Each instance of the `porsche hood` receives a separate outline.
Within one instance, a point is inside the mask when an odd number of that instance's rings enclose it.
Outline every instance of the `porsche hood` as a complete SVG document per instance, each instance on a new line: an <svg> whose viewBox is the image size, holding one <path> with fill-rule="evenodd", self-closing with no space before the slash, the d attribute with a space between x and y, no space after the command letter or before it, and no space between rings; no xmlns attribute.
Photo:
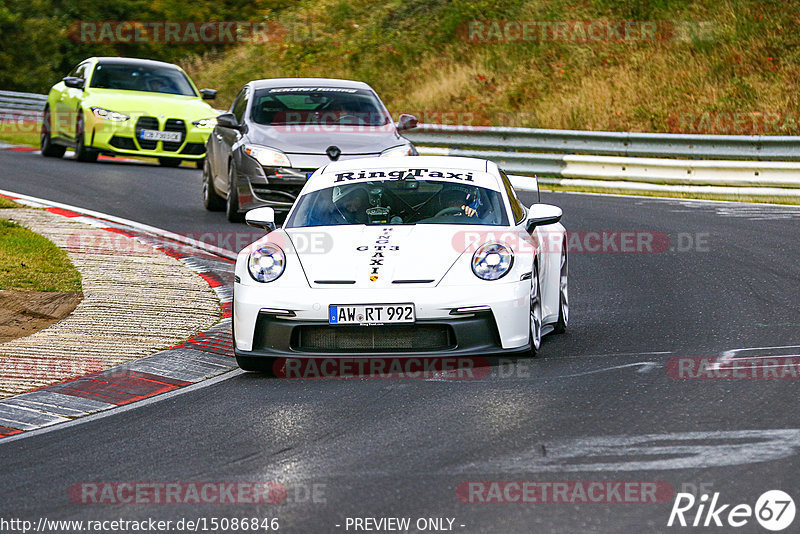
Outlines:
<svg viewBox="0 0 800 534"><path fill-rule="evenodd" d="M467 247L463 233L454 232L450 225L368 226L351 226L320 227L289 229L288 234L311 287L318 288L367 288L398 287L420 285L437 285Z"/></svg>

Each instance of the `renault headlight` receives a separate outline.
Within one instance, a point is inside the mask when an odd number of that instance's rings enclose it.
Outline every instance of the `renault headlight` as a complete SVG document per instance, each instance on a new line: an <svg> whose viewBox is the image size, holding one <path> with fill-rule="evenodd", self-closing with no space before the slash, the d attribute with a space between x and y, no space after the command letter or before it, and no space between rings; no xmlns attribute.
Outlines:
<svg viewBox="0 0 800 534"><path fill-rule="evenodd" d="M262 166L271 167L292 167L289 159L284 153L277 150L265 147L253 145L245 145L244 149L245 153L257 160Z"/></svg>
<svg viewBox="0 0 800 534"><path fill-rule="evenodd" d="M215 116L210 118L207 118L194 121L191 123L196 127L202 129L213 129L216 125L216 120Z"/></svg>
<svg viewBox="0 0 800 534"><path fill-rule="evenodd" d="M404 145L395 147L385 150L381 152L380 157L386 157L409 156L414 156L418 155L417 151L414 149L413 145Z"/></svg>
<svg viewBox="0 0 800 534"><path fill-rule="evenodd" d="M474 254L472 260L472 269L474 274L480 278L486 280L496 280L503 277L511 268L513 264L513 252L509 247L496 243L488 243L480 247Z"/></svg>
<svg viewBox="0 0 800 534"><path fill-rule="evenodd" d="M254 251L250 253L248 264L248 269L250 274L253 279L259 282L265 283L273 281L280 277L285 270L286 260L285 255L281 248L276 245L268 243L259 247Z"/></svg>
<svg viewBox="0 0 800 534"><path fill-rule="evenodd" d="M93 114L98 118L115 122L122 122L127 121L130 117L127 115L121 113L98 107L91 107Z"/></svg>

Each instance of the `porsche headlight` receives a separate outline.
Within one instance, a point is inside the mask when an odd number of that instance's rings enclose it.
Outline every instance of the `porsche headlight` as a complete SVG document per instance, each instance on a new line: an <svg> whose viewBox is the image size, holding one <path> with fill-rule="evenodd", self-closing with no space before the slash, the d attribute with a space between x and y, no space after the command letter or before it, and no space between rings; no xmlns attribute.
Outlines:
<svg viewBox="0 0 800 534"><path fill-rule="evenodd" d="M513 253L510 248L500 244L494 243L488 243L480 247L474 254L472 260L472 269L474 274L480 278L486 280L496 280L503 277L511 268L513 264Z"/></svg>
<svg viewBox="0 0 800 534"><path fill-rule="evenodd" d="M273 281L280 277L284 271L286 263L285 255L281 248L276 245L268 243L259 247L254 251L250 253L248 264L248 269L250 274L253 279L259 282L265 283Z"/></svg>
<svg viewBox="0 0 800 534"><path fill-rule="evenodd" d="M191 122L196 127L202 129L213 129L216 125L216 120L215 116L210 118L202 119Z"/></svg>
<svg viewBox="0 0 800 534"><path fill-rule="evenodd" d="M412 145L401 145L403 146L394 147L383 151L380 155L380 157L414 156L418 154Z"/></svg>
<svg viewBox="0 0 800 534"><path fill-rule="evenodd" d="M98 118L115 122L122 122L127 121L130 117L127 115L121 113L98 107L91 107L93 114Z"/></svg>
<svg viewBox="0 0 800 534"><path fill-rule="evenodd" d="M283 153L277 150L265 147L253 145L245 145L244 149L245 153L257 160L262 166L271 167L290 167L291 165L289 158Z"/></svg>

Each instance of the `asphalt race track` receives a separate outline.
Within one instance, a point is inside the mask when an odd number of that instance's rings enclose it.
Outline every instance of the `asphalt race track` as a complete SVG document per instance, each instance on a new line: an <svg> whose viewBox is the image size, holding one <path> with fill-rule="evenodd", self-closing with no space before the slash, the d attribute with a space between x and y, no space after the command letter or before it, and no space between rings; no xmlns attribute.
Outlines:
<svg viewBox="0 0 800 534"><path fill-rule="evenodd" d="M454 532L730 532L730 527L666 527L675 497L671 493L661 502L473 503L456 489L471 481L594 481L665 482L676 492L698 488L719 495L719 503L755 505L760 494L776 488L800 497L800 420L798 379L673 379L677 358L792 356L800 351L800 208L550 193L541 199L564 208L564 225L577 238L570 257L571 319L567 335L545 337L541 356L533 360L492 360L487 377L473 380L290 380L247 374L111 416L0 445L0 516L34 519L176 519L277 517L283 532L353 532L352 518L451 518ZM200 170L129 163L88 163L46 159L37 154L0 151L0 188L83 207L182 233L252 233L248 226L227 224L222 213L208 213L202 208ZM288 491L283 504L77 504L70 499L70 486L86 482L194 482L281 482ZM654 252L616 252L622 231L653 237ZM735 532L765 532L753 517ZM527 205L535 195L521 194Z"/></svg>

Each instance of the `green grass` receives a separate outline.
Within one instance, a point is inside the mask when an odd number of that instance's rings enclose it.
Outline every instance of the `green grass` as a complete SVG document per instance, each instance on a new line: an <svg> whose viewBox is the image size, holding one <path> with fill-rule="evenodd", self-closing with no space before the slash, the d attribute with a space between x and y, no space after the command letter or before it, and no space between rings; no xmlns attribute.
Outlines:
<svg viewBox="0 0 800 534"><path fill-rule="evenodd" d="M0 218L0 290L26 290L72 292L81 291L81 278L79 273L69 260L65 252L43 237L17 224Z"/></svg>
<svg viewBox="0 0 800 534"><path fill-rule="evenodd" d="M0 196L0 209L9 208L21 208L24 207L20 205L11 200L4 197Z"/></svg>

